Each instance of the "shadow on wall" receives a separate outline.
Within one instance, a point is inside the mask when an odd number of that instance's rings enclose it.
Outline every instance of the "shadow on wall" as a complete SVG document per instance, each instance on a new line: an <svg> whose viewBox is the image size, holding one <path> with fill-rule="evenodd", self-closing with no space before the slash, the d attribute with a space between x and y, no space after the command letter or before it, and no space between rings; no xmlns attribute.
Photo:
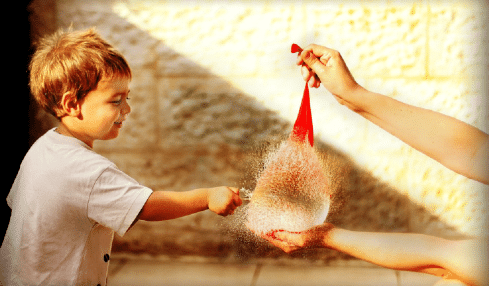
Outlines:
<svg viewBox="0 0 489 286"><path fill-rule="evenodd" d="M147 33L113 13L106 12L99 30L104 37L131 59L131 37L143 39L149 48L136 56L151 58L138 64L132 64L134 76L131 91L132 114L119 139L101 144L97 151L112 160L124 171L142 183L156 190L187 190L192 188L222 185L233 185L252 190L256 182L257 173L263 166L263 160L267 153L288 136L293 125L274 112L265 108L253 98L219 77L181 55ZM392 186L385 183L357 165L346 155L316 138L316 147L324 161L326 171L332 179L333 200L327 220L340 227L352 230L394 232L422 232L447 237L457 237L461 234L400 193ZM207 211L175 220L151 223L140 221L123 237L115 237L113 251L175 256L194 255L226 258L235 255L241 259L268 257L283 257L287 255L251 234L244 226L239 214L223 219ZM293 257L327 261L334 259L349 257L333 250L326 249L294 253ZM77 18L72 18L74 30L100 25L101 17L96 22L89 11L77 11ZM38 130L46 123L39 115L32 118L31 129ZM71 24L59 21L61 28ZM300 103L300 94L297 98L297 111Z"/></svg>

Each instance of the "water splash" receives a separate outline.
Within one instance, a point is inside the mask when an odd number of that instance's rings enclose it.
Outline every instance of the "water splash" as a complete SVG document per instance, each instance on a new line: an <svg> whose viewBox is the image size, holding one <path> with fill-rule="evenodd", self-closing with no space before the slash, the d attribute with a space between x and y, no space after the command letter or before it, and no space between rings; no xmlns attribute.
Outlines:
<svg viewBox="0 0 489 286"><path fill-rule="evenodd" d="M246 225L250 230L259 235L264 235L272 231L280 229L292 231L302 231L324 222L329 211L330 197L328 180L324 173L323 168L313 147L306 143L294 141L290 138L281 144L277 151L269 154L265 164L265 169L261 172L249 204L246 210Z"/></svg>

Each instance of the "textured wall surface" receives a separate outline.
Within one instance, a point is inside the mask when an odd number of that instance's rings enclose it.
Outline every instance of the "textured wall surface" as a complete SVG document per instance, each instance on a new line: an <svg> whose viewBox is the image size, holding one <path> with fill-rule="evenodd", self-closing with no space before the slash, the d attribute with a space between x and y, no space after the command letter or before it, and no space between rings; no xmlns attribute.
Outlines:
<svg viewBox="0 0 489 286"><path fill-rule="evenodd" d="M119 139L97 143L95 149L112 160L123 170L140 182L156 190L188 190L193 188L229 185L253 189L256 173L267 150L288 135L297 114L304 85L290 49L292 42L304 46L310 43L323 44L340 51L358 82L367 88L410 104L427 108L452 116L489 132L487 81L489 66L487 44L488 10L483 1L375 1L371 4L359 1L346 1L342 4L311 1L292 2L249 1L209 1L203 4L199 1L87 1L57 0L55 4L55 26L81 29L95 26L103 36L125 55L133 70L130 99L132 111ZM487 187L456 174L426 157L339 104L323 87L311 91L312 112L316 141L336 193L328 220L339 226L354 230L417 232L449 237L487 233ZM153 254L230 256L234 253L244 256L281 256L280 252L249 236L239 220L231 218L224 219L207 211L187 217L159 223L138 222L124 238L116 238L114 251L149 252ZM332 250L306 254L316 260L342 256Z"/></svg>

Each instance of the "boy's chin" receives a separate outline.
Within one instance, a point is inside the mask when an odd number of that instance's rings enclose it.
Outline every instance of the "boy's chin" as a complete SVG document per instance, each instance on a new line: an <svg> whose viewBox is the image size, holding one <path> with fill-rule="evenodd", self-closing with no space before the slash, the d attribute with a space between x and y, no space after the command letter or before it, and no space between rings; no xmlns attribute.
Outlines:
<svg viewBox="0 0 489 286"><path fill-rule="evenodd" d="M112 131L100 139L101 140L111 140L117 138L119 135L119 130L114 130Z"/></svg>

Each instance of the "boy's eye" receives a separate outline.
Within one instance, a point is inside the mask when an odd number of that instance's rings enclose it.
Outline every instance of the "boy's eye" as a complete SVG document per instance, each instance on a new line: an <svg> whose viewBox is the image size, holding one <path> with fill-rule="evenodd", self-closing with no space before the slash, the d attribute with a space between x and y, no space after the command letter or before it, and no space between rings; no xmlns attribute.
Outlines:
<svg viewBox="0 0 489 286"><path fill-rule="evenodd" d="M120 105L121 104L123 100L121 98L120 100L112 101L111 103L115 104L116 105ZM131 98L127 97L126 100L129 100Z"/></svg>

